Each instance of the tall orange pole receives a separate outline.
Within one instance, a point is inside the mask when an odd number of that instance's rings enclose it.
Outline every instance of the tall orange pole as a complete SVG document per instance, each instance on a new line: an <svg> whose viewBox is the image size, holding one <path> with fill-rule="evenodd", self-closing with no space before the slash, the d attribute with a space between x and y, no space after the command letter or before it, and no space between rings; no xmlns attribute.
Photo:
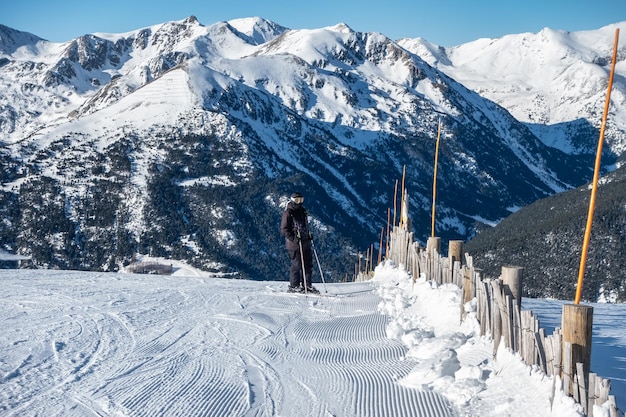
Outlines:
<svg viewBox="0 0 626 417"><path fill-rule="evenodd" d="M432 197L432 218L431 237L435 237L435 220L436 198L436 186L437 174L438 158L441 126L441 122L439 118L436 146L434 166L433 186Z"/></svg>
<svg viewBox="0 0 626 417"><path fill-rule="evenodd" d="M605 104L603 117L600 132L596 157L588 215L583 244L575 300L575 304L579 304L581 297L585 270L587 254L590 238L593 217L597 192L599 177L601 157L605 130L609 107L616 62L619 34L619 29L616 29L614 44L614 48L612 60L612 65L609 79L608 88Z"/></svg>
<svg viewBox="0 0 626 417"><path fill-rule="evenodd" d="M402 180L401 189L401 215L399 220L399 224L401 227L403 223L402 212L402 205L404 201L405 187L405 179L406 169L406 165L404 165L403 168Z"/></svg>

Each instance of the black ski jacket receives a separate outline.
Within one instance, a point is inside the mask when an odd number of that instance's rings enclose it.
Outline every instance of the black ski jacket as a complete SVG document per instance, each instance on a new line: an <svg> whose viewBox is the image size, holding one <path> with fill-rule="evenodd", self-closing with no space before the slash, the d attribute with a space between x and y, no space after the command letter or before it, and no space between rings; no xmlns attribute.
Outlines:
<svg viewBox="0 0 626 417"><path fill-rule="evenodd" d="M282 216L280 228L280 232L285 238L285 242L287 250L295 250L299 248L299 243L297 239L298 234L298 230L303 246L310 246L311 236L308 227L308 217L306 209L300 204L296 204L293 202L289 202Z"/></svg>

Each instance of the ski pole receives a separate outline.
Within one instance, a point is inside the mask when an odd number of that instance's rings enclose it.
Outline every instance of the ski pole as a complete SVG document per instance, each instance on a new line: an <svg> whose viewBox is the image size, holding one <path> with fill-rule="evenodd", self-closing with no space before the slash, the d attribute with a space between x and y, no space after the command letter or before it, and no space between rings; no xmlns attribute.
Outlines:
<svg viewBox="0 0 626 417"><path fill-rule="evenodd" d="M312 247L320 273L321 278L324 288L324 292L327 293L326 285L323 272L321 266L318 256L318 255L312 239L311 242Z"/></svg>
<svg viewBox="0 0 626 417"><path fill-rule="evenodd" d="M301 265L302 271L302 276L303 284L305 291L305 296L308 296L308 292L305 267L304 260L303 248L302 244L301 235L299 230L297 230L297 236L299 244L300 250Z"/></svg>
<svg viewBox="0 0 626 417"><path fill-rule="evenodd" d="M314 243L314 241L310 232L310 227L308 217L307 220L307 230L309 230L309 235L313 252L315 256L317 264L319 269L322 282L323 283L324 291L325 293L329 292L327 290L325 281L322 269Z"/></svg>

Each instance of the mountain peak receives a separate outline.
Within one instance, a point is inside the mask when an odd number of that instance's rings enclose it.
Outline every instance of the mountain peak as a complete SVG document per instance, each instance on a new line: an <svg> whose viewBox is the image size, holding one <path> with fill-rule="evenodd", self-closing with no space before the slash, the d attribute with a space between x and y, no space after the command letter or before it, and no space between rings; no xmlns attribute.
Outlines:
<svg viewBox="0 0 626 417"><path fill-rule="evenodd" d="M45 40L30 33L17 30L0 24L0 52L9 55L15 52L19 47L32 45Z"/></svg>
<svg viewBox="0 0 626 417"><path fill-rule="evenodd" d="M260 17L249 17L230 20L227 23L232 27L242 34L248 37L256 46L267 42L275 38L285 32L287 28L269 20L264 19Z"/></svg>
<svg viewBox="0 0 626 417"><path fill-rule="evenodd" d="M191 15L183 21L184 23L191 24L196 24L200 25L200 24L196 16L192 15Z"/></svg>
<svg viewBox="0 0 626 417"><path fill-rule="evenodd" d="M337 24L327 28L330 30L342 33L351 33L355 32L345 23L341 22Z"/></svg>

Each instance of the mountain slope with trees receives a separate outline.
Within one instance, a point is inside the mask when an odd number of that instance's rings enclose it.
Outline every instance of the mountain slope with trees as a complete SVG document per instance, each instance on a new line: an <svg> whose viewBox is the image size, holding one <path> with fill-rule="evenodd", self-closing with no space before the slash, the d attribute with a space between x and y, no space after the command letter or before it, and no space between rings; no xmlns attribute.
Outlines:
<svg viewBox="0 0 626 417"><path fill-rule="evenodd" d="M590 200L590 184L542 199L516 212L494 227L483 230L464 247L474 258L477 266L488 276L498 277L503 265L516 265L524 268L524 295L535 298L573 299L576 291L584 235ZM598 190L584 277L583 298L589 301L603 300L626 301L626 277L624 273L624 260L626 256L626 166L621 168L601 178Z"/></svg>

